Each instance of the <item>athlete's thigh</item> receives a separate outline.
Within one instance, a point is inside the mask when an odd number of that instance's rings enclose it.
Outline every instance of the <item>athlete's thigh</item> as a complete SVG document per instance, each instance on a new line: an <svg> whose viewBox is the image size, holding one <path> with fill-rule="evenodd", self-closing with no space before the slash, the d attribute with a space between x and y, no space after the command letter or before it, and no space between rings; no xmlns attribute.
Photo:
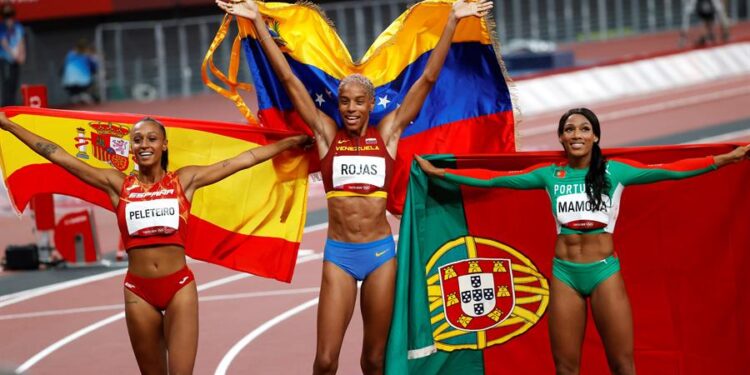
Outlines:
<svg viewBox="0 0 750 375"><path fill-rule="evenodd" d="M139 296L124 288L125 310L126 322L131 343L138 365L142 374L167 374L166 357L166 348L164 340L163 327L163 315L151 305Z"/></svg>
<svg viewBox="0 0 750 375"><path fill-rule="evenodd" d="M366 278L361 287L361 310L363 319L364 337L363 353L371 350L380 351L384 350L390 328L393 306L396 271L396 259L394 258L379 267Z"/></svg>
<svg viewBox="0 0 750 375"><path fill-rule="evenodd" d="M608 356L632 355L633 349L633 325L631 308L621 273L617 272L597 286L594 290L591 297L592 315Z"/></svg>
<svg viewBox="0 0 750 375"><path fill-rule="evenodd" d="M167 307L165 314L165 332L166 340L169 356L169 365L170 373L188 374L192 372L197 351L199 322L198 317L198 295L195 281L191 281L190 283L179 290L174 296Z"/></svg>
<svg viewBox="0 0 750 375"><path fill-rule="evenodd" d="M581 349L584 337L587 317L586 299L569 286L553 276L550 280L550 303L548 313L549 332L551 348L556 361L564 360L570 364L577 364L580 359Z"/></svg>
<svg viewBox="0 0 750 375"><path fill-rule="evenodd" d="M317 318L317 336L318 351L332 351L338 354L347 327L351 319L356 301L357 287L356 280L350 275L337 266L324 260Z"/></svg>

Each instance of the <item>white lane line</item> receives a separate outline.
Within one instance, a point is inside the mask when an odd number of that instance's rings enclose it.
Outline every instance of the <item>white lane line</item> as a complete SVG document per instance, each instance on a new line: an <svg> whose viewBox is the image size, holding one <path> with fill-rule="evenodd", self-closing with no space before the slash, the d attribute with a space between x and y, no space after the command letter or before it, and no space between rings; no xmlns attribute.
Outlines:
<svg viewBox="0 0 750 375"><path fill-rule="evenodd" d="M312 306L318 304L318 298L315 298L282 313L252 331L235 344L225 355L220 362L214 375L225 375L229 367L239 353L253 341L271 328L279 324L285 320ZM361 288L362 281L357 281L357 289Z"/></svg>
<svg viewBox="0 0 750 375"><path fill-rule="evenodd" d="M246 273L239 273L234 275L215 280L207 283L203 283L198 287L198 291L203 291L201 290L209 289L247 278L254 276ZM300 258L297 262L299 263Z"/></svg>
<svg viewBox="0 0 750 375"><path fill-rule="evenodd" d="M0 296L0 308L21 302L29 299L55 292L90 283L125 274L126 269L120 269L95 275L84 277L79 279L61 282L16 293ZM305 227L303 233L309 233L327 229L328 223L324 223ZM302 250L297 256L309 255L307 251ZM189 258L188 258L188 262L203 262Z"/></svg>
<svg viewBox="0 0 750 375"><path fill-rule="evenodd" d="M632 117L654 113L662 111L684 107L710 101L716 101L722 99L750 94L750 88L746 87L740 87L731 89L680 98L672 100L620 110L618 111L606 112L599 116L600 122L612 121ZM530 128L523 128L518 131L520 137L527 137L556 132L558 124L551 124Z"/></svg>
<svg viewBox="0 0 750 375"><path fill-rule="evenodd" d="M309 233L318 231L323 230L328 228L328 222L327 222L319 224L306 227L305 226L304 233Z"/></svg>
<svg viewBox="0 0 750 375"><path fill-rule="evenodd" d="M76 308L66 309L46 310L33 312L12 314L0 315L0 321L7 320L21 319L42 317L51 316L58 316L102 311L113 310L123 310L122 303L114 305L104 305Z"/></svg>
<svg viewBox="0 0 750 375"><path fill-rule="evenodd" d="M95 330L121 319L126 315L122 312L99 321L81 329L68 336L67 336L44 349L30 358L22 364L15 370L17 374L23 373L40 361L67 344ZM227 283L245 278L246 277L237 277L238 275L234 275L202 285L197 288L199 292L209 289L216 286L223 285ZM316 255L306 257L298 258L297 264L305 263L314 260L322 258L322 254L314 254ZM244 276L249 277L253 275L243 274L239 276Z"/></svg>
<svg viewBox="0 0 750 375"><path fill-rule="evenodd" d="M125 274L126 268L115 270L67 281L52 284L11 294L0 296L0 308L30 299L51 293L98 281ZM187 257L187 264L201 263L205 262Z"/></svg>
<svg viewBox="0 0 750 375"><path fill-rule="evenodd" d="M227 294L203 297L199 300L202 302L226 300L231 300L247 298L251 298L268 297L290 295L314 293L319 292L320 287L311 287L309 288L303 288L284 290L273 291L255 292L245 293ZM322 258L322 255L316 258Z"/></svg>
<svg viewBox="0 0 750 375"><path fill-rule="evenodd" d="M126 272L126 269L120 269L95 275L84 277L79 279L66 281L11 294L0 297L0 308L33 298L48 294L54 292L63 290L112 277L122 275Z"/></svg>
<svg viewBox="0 0 750 375"><path fill-rule="evenodd" d="M35 318L39 317L68 315L111 310L123 310L122 303L113 305L104 305L67 309L46 310L26 313L0 315L0 321L5 320ZM200 303L224 300L233 300L250 298L269 297L300 294L317 293L320 287L313 287L311 288L302 288L283 290L241 293L216 295L198 298Z"/></svg>
<svg viewBox="0 0 750 375"><path fill-rule="evenodd" d="M16 374L21 374L27 371L38 362L60 348L73 341L91 332L121 319L125 316L124 312L121 312L86 327L64 338L49 346L32 357L18 367L15 371Z"/></svg>
<svg viewBox="0 0 750 375"><path fill-rule="evenodd" d="M742 138L750 137L750 129L741 130L725 133L719 135L698 139L683 143L684 144L690 144L713 143L718 143L725 142Z"/></svg>
<svg viewBox="0 0 750 375"><path fill-rule="evenodd" d="M215 372L215 375L225 375L230 365L235 358L248 344L268 330L285 320L309 308L318 304L318 298L314 298L283 313L268 321L254 330L244 337L233 346L222 359Z"/></svg>

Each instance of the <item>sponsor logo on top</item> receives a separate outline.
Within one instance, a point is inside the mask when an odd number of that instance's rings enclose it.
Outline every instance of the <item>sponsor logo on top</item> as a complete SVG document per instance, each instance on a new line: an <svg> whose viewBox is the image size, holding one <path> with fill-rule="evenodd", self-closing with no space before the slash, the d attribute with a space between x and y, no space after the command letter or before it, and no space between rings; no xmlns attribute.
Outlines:
<svg viewBox="0 0 750 375"><path fill-rule="evenodd" d="M129 194L128 197L132 199L151 198L167 196L174 195L175 191L174 189L164 189L159 191L149 192L134 192Z"/></svg>

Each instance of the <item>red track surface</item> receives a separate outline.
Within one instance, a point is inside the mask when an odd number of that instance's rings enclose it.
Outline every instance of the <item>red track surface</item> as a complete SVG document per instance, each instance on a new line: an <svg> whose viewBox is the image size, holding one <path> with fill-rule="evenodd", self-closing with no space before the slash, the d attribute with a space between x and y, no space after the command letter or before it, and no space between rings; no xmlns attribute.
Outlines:
<svg viewBox="0 0 750 375"><path fill-rule="evenodd" d="M275 317L316 297L320 279L320 256L326 231L319 230L304 235L301 249L312 249L319 258L299 264L291 285L253 277L235 281L200 292L200 341L195 374L213 373L230 348L249 333ZM738 79L687 88L640 98L592 106L603 118L603 146L611 147L750 118L750 95L745 88L750 87L750 76ZM5 339L0 341L0 363L14 368L59 340L83 328L122 311L122 274L102 280L55 292L3 307L0 301L0 331ZM229 374L309 374L315 349L315 305L271 328L241 350L229 367ZM127 336L124 320L120 319L67 344L40 361L30 369L33 374L73 374L138 373ZM170 112L162 103L146 108L116 108L112 106L98 110L140 112L239 121L236 111L230 111L222 99L212 96L183 101ZM522 149L559 149L555 132L559 112L525 119L518 129L523 134L534 133L521 138ZM361 344L361 320L356 312L343 348L340 366L342 375L360 373L358 363ZM18 243L30 241L30 219L0 218L0 250L9 242ZM199 286L237 274L210 264L192 263ZM100 241L105 249L111 250L115 234L111 214L97 215ZM311 209L323 208L324 202L319 183L311 189ZM237 293L298 291L293 294L254 297ZM105 310L70 313L58 310L99 306ZM56 311L52 316L20 316L14 314L29 314ZM750 136L743 136L735 141L750 141ZM222 296L227 299L209 300L205 298ZM201 115L193 113L195 107L201 108ZM392 226L397 232L397 223L393 219Z"/></svg>

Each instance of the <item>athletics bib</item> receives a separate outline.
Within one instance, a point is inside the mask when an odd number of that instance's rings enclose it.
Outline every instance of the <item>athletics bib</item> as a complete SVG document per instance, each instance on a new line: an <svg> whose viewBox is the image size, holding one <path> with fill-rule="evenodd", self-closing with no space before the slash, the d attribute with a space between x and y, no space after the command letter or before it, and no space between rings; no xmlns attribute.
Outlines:
<svg viewBox="0 0 750 375"><path fill-rule="evenodd" d="M609 197L602 194L602 201L604 206L599 210L594 210L593 204L589 202L588 196L584 193L560 195L557 199L555 209L558 222L563 226L573 229L580 230L597 229L606 227L609 223L609 211L611 204Z"/></svg>
<svg viewBox="0 0 750 375"><path fill-rule="evenodd" d="M174 233L179 227L179 208L178 199L173 198L171 199L161 199L138 202L130 202L126 204L125 211L125 217L129 234L132 236L146 236L168 234Z"/></svg>
<svg viewBox="0 0 750 375"><path fill-rule="evenodd" d="M356 186L359 185L369 185L378 188L383 188L385 181L386 166L384 158L380 157L366 156L334 156L333 161L332 180L334 188L344 188L354 190L369 190L369 186Z"/></svg>

